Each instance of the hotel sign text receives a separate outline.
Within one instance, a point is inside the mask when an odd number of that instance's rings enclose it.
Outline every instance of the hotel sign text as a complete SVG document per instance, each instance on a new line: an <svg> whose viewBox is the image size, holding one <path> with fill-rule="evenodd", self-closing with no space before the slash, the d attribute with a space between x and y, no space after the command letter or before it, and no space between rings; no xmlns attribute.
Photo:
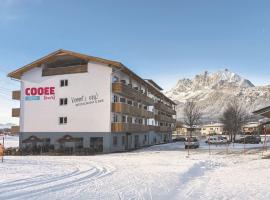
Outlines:
<svg viewBox="0 0 270 200"><path fill-rule="evenodd" d="M55 87L33 87L31 88L26 88L25 91L25 100L41 100L39 99L43 98L43 100L54 100L55 98Z"/></svg>
<svg viewBox="0 0 270 200"><path fill-rule="evenodd" d="M71 102L77 106L81 106L85 105L96 104L104 102L104 99L100 99L99 96L100 95L96 92L95 94L87 96L81 95L83 96L77 97L71 97Z"/></svg>

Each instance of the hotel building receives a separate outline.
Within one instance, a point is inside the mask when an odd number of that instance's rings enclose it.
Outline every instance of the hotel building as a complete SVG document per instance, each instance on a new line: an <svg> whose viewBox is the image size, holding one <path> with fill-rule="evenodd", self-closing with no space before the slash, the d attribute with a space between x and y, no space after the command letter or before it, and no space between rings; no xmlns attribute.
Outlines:
<svg viewBox="0 0 270 200"><path fill-rule="evenodd" d="M47 147L55 150L59 149L70 148L74 151L82 149L87 149L92 152L113 152L129 150L145 146L168 142L174 129L176 120L175 103L167 97L161 92L162 88L153 81L149 79L143 79L119 62L99 58L65 50L58 50L8 74L13 79L19 80L21 84L21 88L17 91L13 91L12 98L20 101L20 108L12 108L12 117L19 117L19 126L12 127L12 132L18 132L20 137L20 148L31 148L39 146Z"/></svg>

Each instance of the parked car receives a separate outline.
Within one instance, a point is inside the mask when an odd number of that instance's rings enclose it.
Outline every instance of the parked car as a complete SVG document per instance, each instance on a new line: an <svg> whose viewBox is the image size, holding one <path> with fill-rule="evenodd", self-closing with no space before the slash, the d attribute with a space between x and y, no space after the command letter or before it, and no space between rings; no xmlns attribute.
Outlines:
<svg viewBox="0 0 270 200"><path fill-rule="evenodd" d="M175 142L184 142L186 140L185 137L178 137L172 140Z"/></svg>
<svg viewBox="0 0 270 200"><path fill-rule="evenodd" d="M209 144L227 144L228 142L228 141L227 137L223 136L210 136L205 142Z"/></svg>
<svg viewBox="0 0 270 200"><path fill-rule="evenodd" d="M196 149L194 148L199 148L199 142L197 138L195 137L188 137L184 143L185 145L185 149L189 149L193 148Z"/></svg>
<svg viewBox="0 0 270 200"><path fill-rule="evenodd" d="M261 141L261 137L259 136L253 135L249 135L247 136L243 136L236 140L235 141L236 143L240 143L245 144L243 143L248 144L259 144Z"/></svg>

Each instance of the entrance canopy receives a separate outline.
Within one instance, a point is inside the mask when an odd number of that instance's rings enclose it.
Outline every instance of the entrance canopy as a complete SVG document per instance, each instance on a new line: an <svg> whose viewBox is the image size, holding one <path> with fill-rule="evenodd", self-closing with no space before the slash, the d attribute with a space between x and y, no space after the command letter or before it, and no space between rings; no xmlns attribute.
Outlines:
<svg viewBox="0 0 270 200"><path fill-rule="evenodd" d="M66 135L64 136L58 140L59 143L72 142L81 142L82 140L82 138L75 138L69 135Z"/></svg>
<svg viewBox="0 0 270 200"><path fill-rule="evenodd" d="M22 141L22 143L27 143L42 142L47 142L51 139L47 138L39 138L36 136L30 136L30 137Z"/></svg>

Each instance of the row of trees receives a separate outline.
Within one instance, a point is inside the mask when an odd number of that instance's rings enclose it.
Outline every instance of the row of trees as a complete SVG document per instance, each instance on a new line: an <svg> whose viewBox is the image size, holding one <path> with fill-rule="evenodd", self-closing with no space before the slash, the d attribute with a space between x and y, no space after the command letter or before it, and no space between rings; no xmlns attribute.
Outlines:
<svg viewBox="0 0 270 200"><path fill-rule="evenodd" d="M229 102L223 114L220 119L220 120L224 125L224 130L229 134L231 142L232 141L234 141L237 134L241 133L241 128L245 123L249 121L250 117L245 110L240 102L235 98L233 100ZM191 135L194 127L200 124L202 115L201 109L197 103L194 100L190 100L185 103L184 108L184 124L188 126L190 131Z"/></svg>

